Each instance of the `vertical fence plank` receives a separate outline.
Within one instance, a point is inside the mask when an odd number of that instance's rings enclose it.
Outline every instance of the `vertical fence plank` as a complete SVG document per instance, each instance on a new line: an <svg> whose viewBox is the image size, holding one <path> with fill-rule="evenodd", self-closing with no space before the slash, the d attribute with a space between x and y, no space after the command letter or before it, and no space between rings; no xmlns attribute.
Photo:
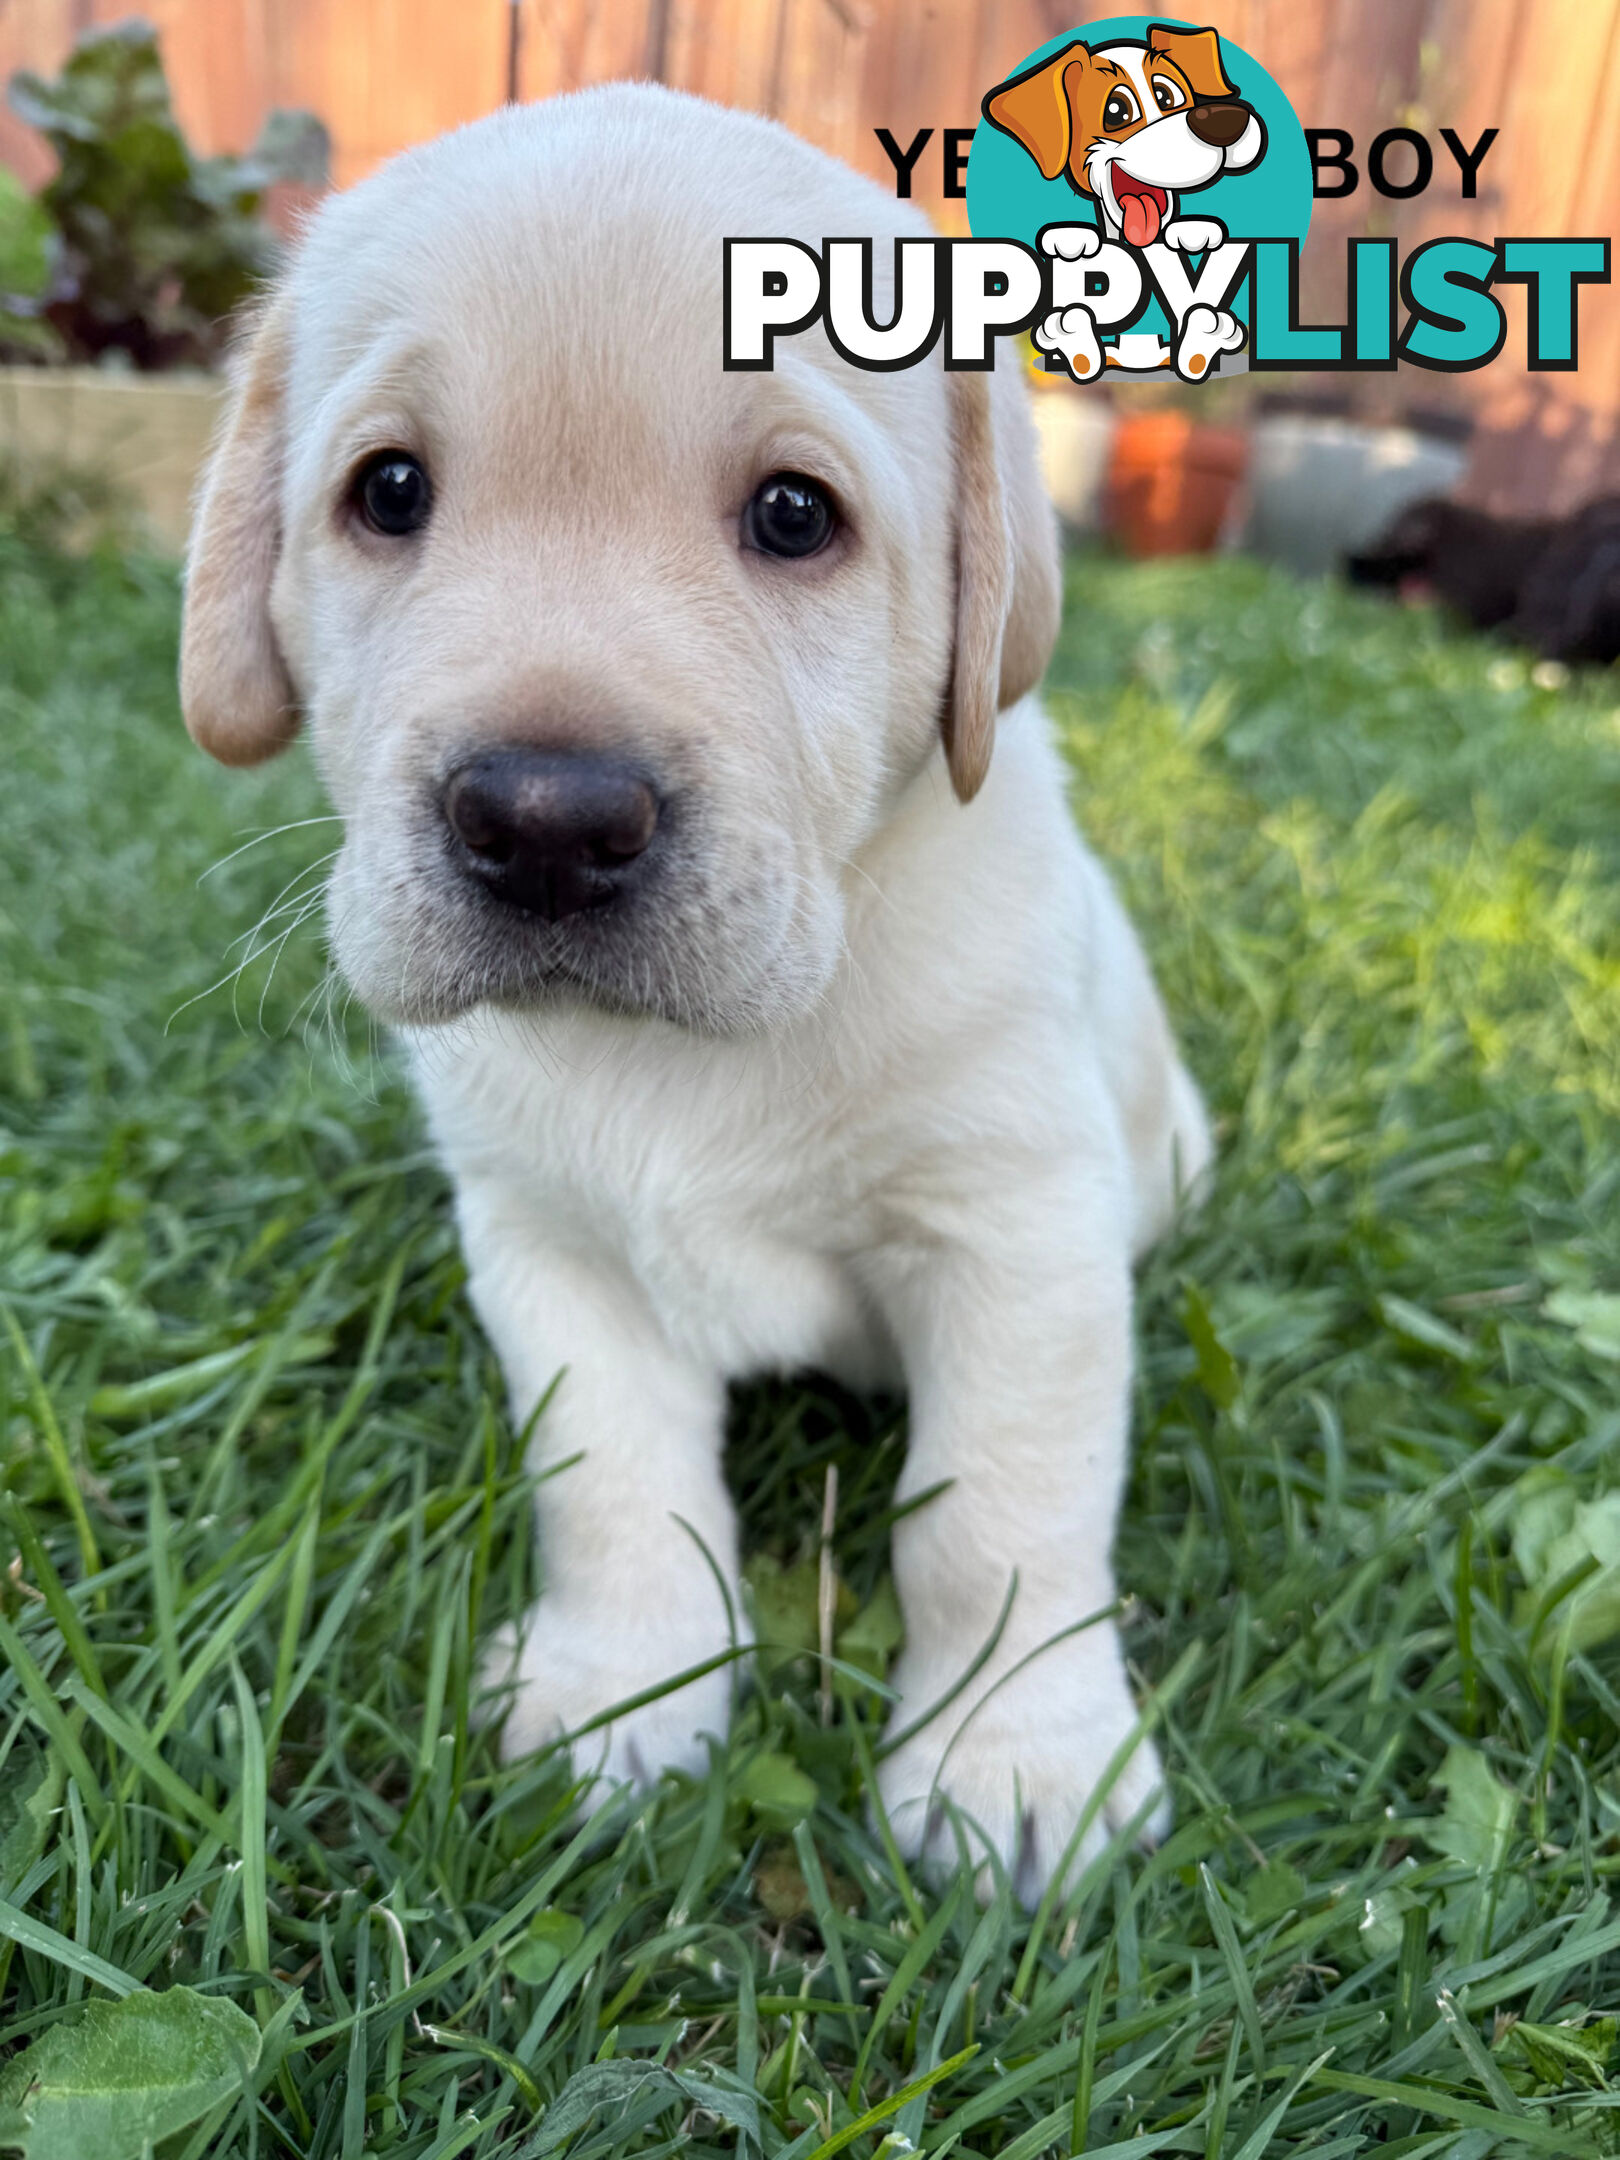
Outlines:
<svg viewBox="0 0 1620 2160"><path fill-rule="evenodd" d="M1491 200L1494 221L1489 236L1538 233L1616 236L1620 198L1620 23L1610 7L1583 13L1559 0L1543 0L1513 56L1502 90L1504 164ZM1479 378L1473 405L1481 425L1470 475L1470 492L1499 508L1568 508L1620 484L1620 296L1613 287L1584 289L1580 296L1581 366L1576 373L1530 375L1524 371L1526 304L1521 292L1509 300L1509 339L1502 363Z"/></svg>
<svg viewBox="0 0 1620 2160"><path fill-rule="evenodd" d="M0 9L0 69L6 78L21 68L54 73L69 50L80 24L76 0L13 0L11 5ZM0 158L31 187L38 187L49 175L54 163L50 151L38 134L0 106Z"/></svg>

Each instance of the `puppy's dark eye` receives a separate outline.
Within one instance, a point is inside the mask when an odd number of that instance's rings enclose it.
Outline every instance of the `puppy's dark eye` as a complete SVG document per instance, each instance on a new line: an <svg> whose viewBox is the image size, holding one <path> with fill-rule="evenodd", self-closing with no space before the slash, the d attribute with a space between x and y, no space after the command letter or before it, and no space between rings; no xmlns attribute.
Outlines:
<svg viewBox="0 0 1620 2160"><path fill-rule="evenodd" d="M1139 116L1134 98L1124 89L1116 89L1110 93L1103 110L1102 123L1105 129L1116 130L1132 123Z"/></svg>
<svg viewBox="0 0 1620 2160"><path fill-rule="evenodd" d="M408 535L426 524L433 497L426 470L417 459L403 452L388 451L371 458L358 474L354 498L364 522L376 533L392 537Z"/></svg>
<svg viewBox="0 0 1620 2160"><path fill-rule="evenodd" d="M742 536L745 545L779 558L802 559L818 553L830 541L838 522L830 498L817 482L800 473L783 472L772 475L758 487L742 514Z"/></svg>
<svg viewBox="0 0 1620 2160"><path fill-rule="evenodd" d="M1154 99L1160 111L1167 114L1180 108L1185 102L1179 87L1166 76L1155 76L1152 80Z"/></svg>

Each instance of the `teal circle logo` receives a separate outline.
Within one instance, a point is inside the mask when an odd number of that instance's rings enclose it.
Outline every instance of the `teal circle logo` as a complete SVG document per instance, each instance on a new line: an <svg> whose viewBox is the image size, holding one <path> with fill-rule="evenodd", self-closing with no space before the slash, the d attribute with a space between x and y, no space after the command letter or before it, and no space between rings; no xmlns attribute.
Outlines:
<svg viewBox="0 0 1620 2160"><path fill-rule="evenodd" d="M1145 376L1171 372L1193 383L1246 365L1253 240L1304 242L1314 196L1312 164L1301 123L1269 72L1215 28L1126 15L1048 41L984 98L965 178L969 223L975 239L1007 238L1035 247L1051 264L1052 308L1030 333L1048 361L1084 383L1106 373Z"/></svg>

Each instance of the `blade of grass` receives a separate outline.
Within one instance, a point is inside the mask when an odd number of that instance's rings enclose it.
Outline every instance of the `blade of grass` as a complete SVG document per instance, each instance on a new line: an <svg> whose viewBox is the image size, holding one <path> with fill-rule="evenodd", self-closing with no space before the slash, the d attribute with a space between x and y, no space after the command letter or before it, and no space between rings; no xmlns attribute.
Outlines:
<svg viewBox="0 0 1620 2160"><path fill-rule="evenodd" d="M0 1933L24 1948L94 1982L120 1998L136 1993L141 1985L124 1972L0 1898Z"/></svg>
<svg viewBox="0 0 1620 2160"><path fill-rule="evenodd" d="M80 1482L42 1377L10 1304L0 1302L0 1313L24 1381L25 1395L44 1445L60 1497L74 1526L78 1539L83 1576L87 1581L101 1574L101 1559Z"/></svg>

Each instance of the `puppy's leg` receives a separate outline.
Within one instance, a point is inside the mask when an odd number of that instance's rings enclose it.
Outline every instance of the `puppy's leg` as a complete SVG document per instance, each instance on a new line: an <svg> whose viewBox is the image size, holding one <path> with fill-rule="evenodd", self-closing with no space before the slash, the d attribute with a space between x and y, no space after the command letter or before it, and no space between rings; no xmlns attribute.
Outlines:
<svg viewBox="0 0 1620 2160"><path fill-rule="evenodd" d="M538 1486L536 1499L543 1592L514 1645L491 1661L490 1680L516 1680L502 1746L508 1760L542 1745L728 1647L732 1632L726 1596L740 1628L735 1518L721 1475L724 1382L670 1345L630 1279L544 1245L501 1204L462 1192L460 1202L473 1303L503 1365L515 1419L524 1423L556 1382L531 1441L530 1468L560 1466ZM581 1740L574 1751L577 1770L597 1767L611 1779L649 1781L669 1766L701 1773L707 1761L703 1735L725 1736L732 1668L723 1666Z"/></svg>
<svg viewBox="0 0 1620 2160"><path fill-rule="evenodd" d="M995 1651L967 1687L882 1765L882 1798L907 1849L948 1860L957 1848L939 1794L970 1816L1010 1869L1020 1895L1033 1902L1059 1866L1082 1809L1137 1720L1112 1619L1065 1634L1115 1598L1110 1549L1126 1464L1130 1348L1129 1201L1118 1169L1043 1164L1015 1172L1002 1162L1003 1181L960 1205L961 1236L949 1234L931 1207L930 1236L888 1256L879 1290L902 1350L911 1386L912 1437L900 1498L949 1480L949 1488L895 1526L893 1563L907 1630L890 1730L897 1736L958 1684L990 1640L1009 1592L1012 1606ZM1080 1865L1143 1807L1150 1834L1167 1826L1158 1756L1144 1738L1126 1762L1077 1850Z"/></svg>
<svg viewBox="0 0 1620 2160"><path fill-rule="evenodd" d="M1132 1258L1139 1258L1169 1227L1182 1203L1201 1199L1213 1150L1208 1118L1197 1088L1183 1065L1140 941L1111 883L1094 857L1084 859L1089 895L1089 937L1094 963L1091 988L1091 1020L1098 1057L1113 1097L1132 1169L1133 1199L1130 1246Z"/></svg>

